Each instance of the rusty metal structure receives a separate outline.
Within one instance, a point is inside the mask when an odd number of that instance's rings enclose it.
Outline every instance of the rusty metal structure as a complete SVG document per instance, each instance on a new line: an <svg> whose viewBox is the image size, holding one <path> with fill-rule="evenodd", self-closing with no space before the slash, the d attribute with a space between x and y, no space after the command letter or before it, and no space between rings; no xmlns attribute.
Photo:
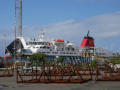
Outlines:
<svg viewBox="0 0 120 90"><path fill-rule="evenodd" d="M106 64L105 63L103 70L99 70L100 74L101 75L98 75L96 80L99 81L120 81L120 68L111 67L110 65Z"/></svg>
<svg viewBox="0 0 120 90"><path fill-rule="evenodd" d="M92 80L92 76L94 75L97 76L98 74L99 73L95 70L92 70L90 66L89 65L88 63L87 67L83 68L85 67L81 67L83 66L79 64L72 64L56 65L57 64L47 65L44 64L40 67L33 67L29 70L28 71L28 72L23 71L23 72L22 74L20 70L22 69L17 69L16 78L16 82L19 83L82 83L87 81Z"/></svg>
<svg viewBox="0 0 120 90"><path fill-rule="evenodd" d="M0 77L10 77L14 76L14 70L13 63L5 62L7 63L1 62L0 73Z"/></svg>

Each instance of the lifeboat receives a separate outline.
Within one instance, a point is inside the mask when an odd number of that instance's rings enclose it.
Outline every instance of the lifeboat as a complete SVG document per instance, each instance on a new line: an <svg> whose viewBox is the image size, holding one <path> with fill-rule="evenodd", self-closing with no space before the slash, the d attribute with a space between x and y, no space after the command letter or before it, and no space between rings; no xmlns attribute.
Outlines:
<svg viewBox="0 0 120 90"><path fill-rule="evenodd" d="M54 41L58 42L64 42L64 40L60 39Z"/></svg>

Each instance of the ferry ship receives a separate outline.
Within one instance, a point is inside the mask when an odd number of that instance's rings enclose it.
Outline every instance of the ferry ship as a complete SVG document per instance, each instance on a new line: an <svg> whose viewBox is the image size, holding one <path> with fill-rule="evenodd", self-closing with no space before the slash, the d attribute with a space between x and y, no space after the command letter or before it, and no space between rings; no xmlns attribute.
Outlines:
<svg viewBox="0 0 120 90"><path fill-rule="evenodd" d="M95 56L99 56L99 58L96 59L101 59L100 57L103 57L104 59L112 56L116 54L115 53L107 50L103 48L97 47L95 47L94 40L94 38L90 36L89 37L89 32L88 30L88 34L84 37L82 42L80 46L76 46L72 43L70 41L66 41L62 39L57 39L49 41L45 39L45 33L43 32L41 32L40 37L38 40L26 40L22 37L17 37L12 43L8 45L6 49L6 53L8 53L8 54L13 56L15 54L20 54L25 57L33 55L35 53L42 53L46 55L48 59L49 60L53 60L53 61L57 60L58 57L62 57L66 62L73 61L79 61L83 63L89 63L87 62L91 63L91 62L94 58Z"/></svg>
<svg viewBox="0 0 120 90"><path fill-rule="evenodd" d="M72 43L70 41L66 41L62 39L57 39L49 41L45 39L45 33L43 32L41 32L40 37L38 40L26 40L22 37L17 37L12 43L8 45L6 49L6 53L11 54L9 55L20 54L20 52L22 56L30 56L34 54L35 53L41 53L45 54L48 58L48 60L57 60L58 57L61 57L65 60L63 61L68 61L68 62L73 60L76 61L76 60L82 62L88 62L90 63L92 59L91 57L82 56L83 47L84 48L94 48L94 39L88 35L85 37L81 45L82 46L76 46ZM93 49L91 52L92 53Z"/></svg>

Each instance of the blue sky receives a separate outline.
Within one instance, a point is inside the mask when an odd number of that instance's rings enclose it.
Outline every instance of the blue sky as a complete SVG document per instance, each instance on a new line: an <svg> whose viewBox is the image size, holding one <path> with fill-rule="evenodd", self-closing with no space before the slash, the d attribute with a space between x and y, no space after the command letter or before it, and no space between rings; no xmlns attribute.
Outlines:
<svg viewBox="0 0 120 90"><path fill-rule="evenodd" d="M119 41L120 35L120 0L23 0L23 32L25 37L32 37L36 36L36 33L39 33L41 28L44 28L46 32L48 38L63 38L67 40L73 41L76 45L80 44L82 39L89 29L90 29L91 33L91 37L92 35L95 38L96 46L99 46L104 47L111 50L120 50L119 44L120 40ZM1 44L0 47L1 51L0 54L4 55L3 54L3 50L5 47L5 45L9 44L13 38L14 15L14 0L1 0L0 5L0 40Z"/></svg>
<svg viewBox="0 0 120 90"><path fill-rule="evenodd" d="M102 14L111 13L119 11L120 7L119 2L120 4L120 0L23 0L23 25L35 25L37 24L44 25L52 23L54 23L71 19L77 19L79 20L94 16L100 15ZM0 5L0 13L1 11L0 17L1 21L0 24L3 24L0 27L2 26L3 28L7 26L11 26L13 25L14 15L14 0L1 0Z"/></svg>

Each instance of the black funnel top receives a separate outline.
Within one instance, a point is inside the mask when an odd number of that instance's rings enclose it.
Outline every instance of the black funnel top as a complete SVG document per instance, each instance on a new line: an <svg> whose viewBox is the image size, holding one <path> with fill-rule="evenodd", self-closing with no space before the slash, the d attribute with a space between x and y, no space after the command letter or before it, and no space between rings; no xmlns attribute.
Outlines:
<svg viewBox="0 0 120 90"><path fill-rule="evenodd" d="M87 36L83 37L89 39L93 39L93 37L89 36L90 31L88 30Z"/></svg>

